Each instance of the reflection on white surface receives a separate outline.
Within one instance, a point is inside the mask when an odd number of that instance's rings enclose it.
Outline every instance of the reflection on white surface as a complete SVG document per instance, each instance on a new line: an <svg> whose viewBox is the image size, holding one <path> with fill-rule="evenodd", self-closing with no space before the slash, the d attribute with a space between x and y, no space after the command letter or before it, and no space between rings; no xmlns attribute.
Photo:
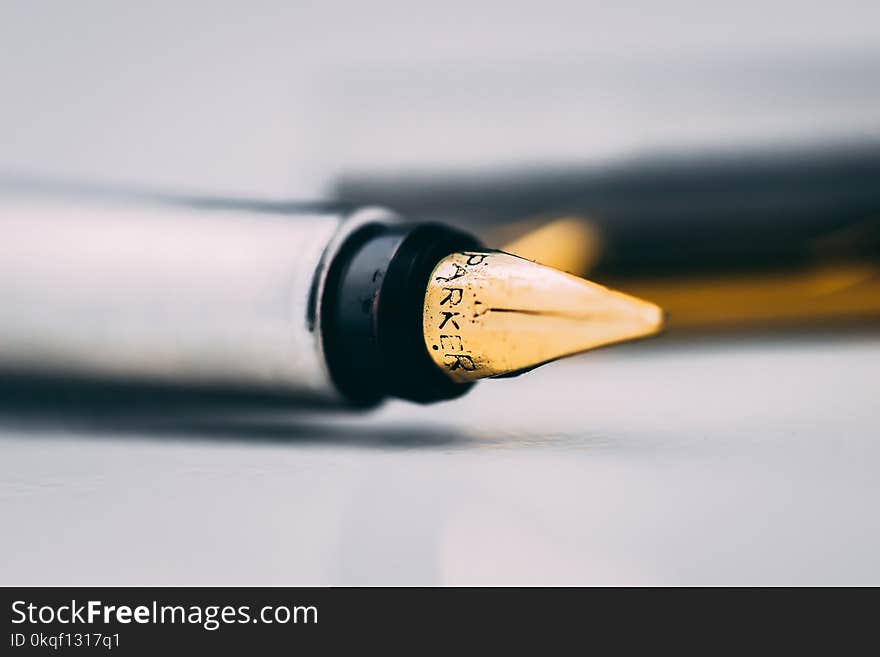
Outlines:
<svg viewBox="0 0 880 657"><path fill-rule="evenodd" d="M880 583L880 520L878 516L880 448L876 426L876 373L880 367L880 344L875 337L755 342L728 347L636 345L549 366L520 379L485 382L465 399L435 407L392 404L377 414L322 423L319 419L275 418L272 432L242 429L241 434L97 430L56 424L25 426L6 416L0 446L0 518L11 531L0 552L0 578L4 583L335 584L541 584Z"/></svg>

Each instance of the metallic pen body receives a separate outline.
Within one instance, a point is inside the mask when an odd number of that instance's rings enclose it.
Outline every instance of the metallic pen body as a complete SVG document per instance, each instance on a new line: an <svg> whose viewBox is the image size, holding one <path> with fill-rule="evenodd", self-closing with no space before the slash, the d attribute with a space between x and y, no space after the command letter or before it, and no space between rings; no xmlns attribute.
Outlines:
<svg viewBox="0 0 880 657"><path fill-rule="evenodd" d="M364 210L351 214L331 210L271 211L241 206L153 203L13 196L0 200L0 370L6 372L174 386L191 386L272 394L330 403L343 401L330 377L323 352L320 304L327 265L350 232L369 221L390 221L394 216L379 210Z"/></svg>

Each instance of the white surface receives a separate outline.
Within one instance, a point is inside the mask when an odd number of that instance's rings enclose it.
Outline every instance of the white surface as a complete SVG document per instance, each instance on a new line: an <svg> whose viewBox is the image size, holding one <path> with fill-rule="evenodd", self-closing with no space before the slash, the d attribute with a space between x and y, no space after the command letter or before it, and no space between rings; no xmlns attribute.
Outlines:
<svg viewBox="0 0 880 657"><path fill-rule="evenodd" d="M87 417L34 422L5 416L0 460L0 583L12 584L880 584L880 432L877 428L880 339L831 336L784 342L770 340L715 346L652 343L620 348L549 366L518 379L484 382L466 399L428 408L398 404L356 419L265 418L241 424L183 428L167 417L161 432Z"/></svg>

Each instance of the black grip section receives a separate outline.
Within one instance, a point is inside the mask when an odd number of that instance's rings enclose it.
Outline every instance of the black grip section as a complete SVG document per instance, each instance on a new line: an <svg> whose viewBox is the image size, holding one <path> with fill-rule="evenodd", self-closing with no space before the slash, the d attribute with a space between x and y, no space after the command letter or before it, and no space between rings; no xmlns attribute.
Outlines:
<svg viewBox="0 0 880 657"><path fill-rule="evenodd" d="M432 361L424 344L422 322L424 298L429 278L439 260L454 252L481 248L480 243L470 235L440 224L402 225L371 224L359 229L345 243L329 269L321 308L324 346L330 374L339 390L355 405L370 406L389 396L424 403L454 398L466 393L471 384L455 383L443 374Z"/></svg>

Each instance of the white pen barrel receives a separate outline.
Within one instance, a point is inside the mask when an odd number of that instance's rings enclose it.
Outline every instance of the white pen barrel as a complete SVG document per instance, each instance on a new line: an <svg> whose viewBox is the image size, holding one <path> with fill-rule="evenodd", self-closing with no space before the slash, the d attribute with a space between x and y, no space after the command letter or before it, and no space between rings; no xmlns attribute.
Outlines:
<svg viewBox="0 0 880 657"><path fill-rule="evenodd" d="M131 381L150 384L191 385L240 389L328 401L341 401L328 373L321 342L319 302L326 266L348 229L375 216L349 220L335 212L311 211L289 214L244 209L162 204L136 205L121 202L12 197L0 200L0 372Z"/></svg>

